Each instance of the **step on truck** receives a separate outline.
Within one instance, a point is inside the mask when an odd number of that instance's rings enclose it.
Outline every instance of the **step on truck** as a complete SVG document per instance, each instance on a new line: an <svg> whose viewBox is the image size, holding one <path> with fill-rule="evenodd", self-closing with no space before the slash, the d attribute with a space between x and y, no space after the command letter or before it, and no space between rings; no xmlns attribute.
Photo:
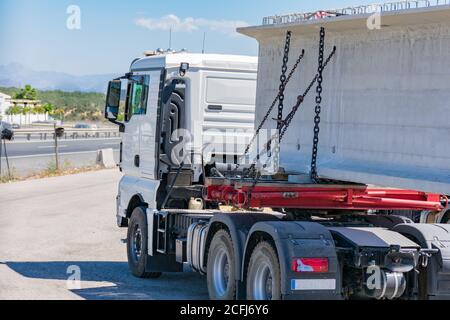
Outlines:
<svg viewBox="0 0 450 320"><path fill-rule="evenodd" d="M396 69L373 82L374 88L366 88L361 73L366 65L376 69L385 66L358 61L358 69L340 79L339 73L348 72L349 64L343 60L346 54L367 59L364 43L371 45L371 39L357 39L357 32L369 14L338 11L316 14L295 15L297 20L265 18L265 26L245 28L241 32L258 38L261 47L259 61L254 57L189 53L158 50L133 61L128 74L109 82L105 118L119 126L123 136L120 151L120 168L124 174L120 182L117 200L117 225L128 228L127 241L128 264L133 275L142 278L157 278L164 272L182 272L187 267L206 276L210 299L222 300L244 299L259 300L294 299L450 299L450 225L417 223L415 215L443 214L448 205L444 180L432 185L427 175L439 161L415 166L408 179L403 176L405 169L425 159L403 152L403 148L414 145L417 153L426 152L434 140L428 139L428 145L414 144L389 126L399 126L408 131L410 123L419 131L418 119L407 115L397 118L381 116L387 109L376 104L376 100L357 100L375 93L383 101L385 93L397 102L389 108L403 108L401 101L406 100L414 111L416 100L398 97L408 92L415 73L400 82L405 91L395 90L396 97L382 81L395 76ZM417 34L403 32L411 10L419 17L432 11L423 12L408 9L397 13L373 40L401 37L405 45L414 41L403 39ZM353 152L333 137L338 134L368 140L373 133L371 119L386 129L377 132L383 142L372 145L355 144ZM434 90L426 89L436 96L426 112L432 114L448 102L441 86ZM353 122L363 117L365 101L373 108L367 121ZM423 66L402 64L401 69L426 70ZM396 137L403 142L396 152L391 144ZM450 37L438 39L443 47L450 44ZM419 37L415 42L432 41L437 37ZM433 138L432 128L418 134ZM440 17L446 17L447 9L433 12ZM388 160L399 169L389 171ZM390 53L393 60L399 58L398 51ZM354 81L352 89L344 85L349 81ZM340 112L338 116L333 115L336 105ZM329 154L341 156L339 162ZM422 114L423 121L428 121L427 114ZM436 68L431 71L443 74ZM341 26L352 30L340 30Z"/></svg>

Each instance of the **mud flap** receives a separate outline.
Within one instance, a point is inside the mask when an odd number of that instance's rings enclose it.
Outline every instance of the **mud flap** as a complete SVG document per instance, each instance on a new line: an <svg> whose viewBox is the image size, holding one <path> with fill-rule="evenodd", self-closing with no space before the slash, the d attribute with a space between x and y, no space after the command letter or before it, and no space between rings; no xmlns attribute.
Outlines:
<svg viewBox="0 0 450 320"><path fill-rule="evenodd" d="M336 251L333 239L329 230L320 224L311 222L271 221L259 222L254 225L250 231L249 239L254 232L263 232L270 235L274 241L279 259L281 272L281 290L283 299L288 300L298 299L313 300L331 300L342 299L341 290L342 286L341 273ZM298 257L319 258L327 258L329 265L328 272L323 273L303 272L296 272L292 271L291 267L293 259ZM247 241L246 250L247 251L248 242Z"/></svg>
<svg viewBox="0 0 450 320"><path fill-rule="evenodd" d="M439 251L431 256L427 262L420 269L425 271L420 277L418 294L420 298L433 299L450 299L450 225L446 224L399 224L392 229L408 237L416 242L424 249L433 249Z"/></svg>

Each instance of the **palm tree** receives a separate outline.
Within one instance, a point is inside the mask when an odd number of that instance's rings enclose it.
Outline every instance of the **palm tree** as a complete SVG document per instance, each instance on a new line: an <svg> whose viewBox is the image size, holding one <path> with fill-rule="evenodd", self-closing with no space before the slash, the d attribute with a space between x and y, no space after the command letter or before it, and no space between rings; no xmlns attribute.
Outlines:
<svg viewBox="0 0 450 320"><path fill-rule="evenodd" d="M27 118L26 116L28 115L29 116L31 111L31 107L30 107L26 105L22 108L22 113L25 117L25 122L27 122ZM31 123L29 123L30 121L28 121L28 123L29 124ZM31 120L30 119L29 117L28 120Z"/></svg>
<svg viewBox="0 0 450 320"><path fill-rule="evenodd" d="M23 107L17 105L13 105L7 111L10 116L10 122L14 122L12 120L12 116L15 115L20 115L20 125L22 125L22 111Z"/></svg>
<svg viewBox="0 0 450 320"><path fill-rule="evenodd" d="M54 105L50 103L47 103L42 106L44 110L46 117L46 122L48 119L48 115L51 115L55 109L55 106Z"/></svg>
<svg viewBox="0 0 450 320"><path fill-rule="evenodd" d="M45 113L45 109L41 106L43 105L35 105L32 109L32 113L36 115L40 115ZM38 117L38 120L40 120L40 117Z"/></svg>
<svg viewBox="0 0 450 320"><path fill-rule="evenodd" d="M56 108L55 110L54 108L53 115L56 115L61 122L64 123L65 113L65 112L64 108Z"/></svg>
<svg viewBox="0 0 450 320"><path fill-rule="evenodd" d="M30 85L26 85L25 87L20 90L20 92L15 95L14 99L34 100L37 100L37 90Z"/></svg>

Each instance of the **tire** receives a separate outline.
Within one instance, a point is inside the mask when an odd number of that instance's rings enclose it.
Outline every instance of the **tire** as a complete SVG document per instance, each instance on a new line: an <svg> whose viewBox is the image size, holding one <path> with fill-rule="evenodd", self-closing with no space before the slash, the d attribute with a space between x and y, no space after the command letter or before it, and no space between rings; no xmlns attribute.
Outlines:
<svg viewBox="0 0 450 320"><path fill-rule="evenodd" d="M263 241L257 245L253 251L249 262L247 276L246 286L247 300L281 300L281 275L279 262L277 254L272 244L266 241Z"/></svg>
<svg viewBox="0 0 450 320"><path fill-rule="evenodd" d="M147 255L147 243L148 233L145 213L146 209L143 207L138 207L133 210L129 224L127 235L127 250L128 264L131 271L134 276L140 278L157 278L161 276L162 272L146 272L145 270L147 262L147 259L152 258Z"/></svg>
<svg viewBox="0 0 450 320"><path fill-rule="evenodd" d="M232 239L226 230L219 230L214 236L209 247L207 265L207 284L210 300L234 300L236 296L236 280L235 259Z"/></svg>

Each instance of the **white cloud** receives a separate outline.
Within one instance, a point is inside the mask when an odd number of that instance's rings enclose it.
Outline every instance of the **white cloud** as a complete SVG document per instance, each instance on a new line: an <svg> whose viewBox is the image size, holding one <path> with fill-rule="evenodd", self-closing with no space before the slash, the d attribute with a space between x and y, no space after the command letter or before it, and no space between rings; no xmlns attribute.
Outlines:
<svg viewBox="0 0 450 320"><path fill-rule="evenodd" d="M173 14L170 14L159 18L140 18L135 21L136 25L143 27L149 30L159 30L168 31L171 27L173 32L190 32L205 29L231 35L236 34L236 28L250 25L244 21L234 20L213 20L201 18L197 18L189 17L182 19Z"/></svg>

